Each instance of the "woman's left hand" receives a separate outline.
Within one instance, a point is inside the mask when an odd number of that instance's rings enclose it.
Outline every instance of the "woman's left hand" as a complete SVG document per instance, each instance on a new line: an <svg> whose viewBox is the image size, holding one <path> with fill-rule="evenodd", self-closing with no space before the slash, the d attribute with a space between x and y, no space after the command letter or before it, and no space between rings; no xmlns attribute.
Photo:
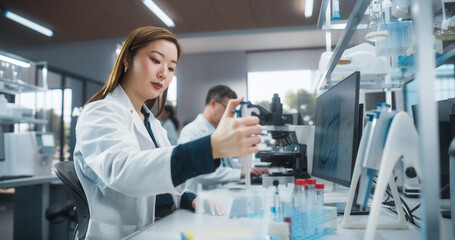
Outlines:
<svg viewBox="0 0 455 240"><path fill-rule="evenodd" d="M225 215L226 213L225 209L224 208L220 203L215 200L211 199L205 199L203 205L202 213L209 212L209 214L213 215ZM197 198L195 198L192 203L193 208L196 209L196 206Z"/></svg>
<svg viewBox="0 0 455 240"><path fill-rule="evenodd" d="M196 209L197 197L192 201L192 205L193 209Z"/></svg>

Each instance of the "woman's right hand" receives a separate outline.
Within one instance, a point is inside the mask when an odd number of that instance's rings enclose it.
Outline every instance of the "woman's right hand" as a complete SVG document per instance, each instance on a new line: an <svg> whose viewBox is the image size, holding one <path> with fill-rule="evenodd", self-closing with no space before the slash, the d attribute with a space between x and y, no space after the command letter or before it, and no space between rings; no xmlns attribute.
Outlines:
<svg viewBox="0 0 455 240"><path fill-rule="evenodd" d="M258 135L262 129L259 123L259 118L252 116L253 117L234 118L233 110L239 105L243 98L230 100L222 117L218 126L215 131L211 136L211 142L213 157L214 159L224 157L237 157L257 152L258 148L257 144L262 140Z"/></svg>

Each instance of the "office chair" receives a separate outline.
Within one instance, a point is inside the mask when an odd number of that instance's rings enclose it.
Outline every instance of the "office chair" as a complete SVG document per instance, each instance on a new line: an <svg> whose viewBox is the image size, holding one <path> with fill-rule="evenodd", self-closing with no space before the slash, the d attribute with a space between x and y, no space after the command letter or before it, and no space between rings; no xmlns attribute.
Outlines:
<svg viewBox="0 0 455 240"><path fill-rule="evenodd" d="M54 165L54 171L59 178L63 183L65 187L70 194L70 196L74 202L77 220L77 224L74 230L73 239L85 239L89 221L90 217L89 209L87 199L85 193L79 180L76 173L73 161L62 161L64 162L59 162Z"/></svg>

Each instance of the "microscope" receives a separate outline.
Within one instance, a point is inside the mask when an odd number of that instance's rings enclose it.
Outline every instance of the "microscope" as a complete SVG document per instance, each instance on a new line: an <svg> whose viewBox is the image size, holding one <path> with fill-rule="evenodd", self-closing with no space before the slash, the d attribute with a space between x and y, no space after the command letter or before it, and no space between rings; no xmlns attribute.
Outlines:
<svg viewBox="0 0 455 240"><path fill-rule="evenodd" d="M268 175L264 175L262 179L264 187L272 186L274 181L283 184L294 183L297 178L308 178L310 177L307 171L307 164L309 156L312 160L312 153L314 142L314 126L292 125L292 115L282 113L282 104L279 95L275 93L271 102L269 111L258 105L254 105L250 104L251 107L256 107L260 113L259 115L254 114L260 119L260 124L271 136L275 143L271 146L271 150L260 150L256 155L261 161L271 163L269 167L277 167L285 170L277 172L273 172Z"/></svg>

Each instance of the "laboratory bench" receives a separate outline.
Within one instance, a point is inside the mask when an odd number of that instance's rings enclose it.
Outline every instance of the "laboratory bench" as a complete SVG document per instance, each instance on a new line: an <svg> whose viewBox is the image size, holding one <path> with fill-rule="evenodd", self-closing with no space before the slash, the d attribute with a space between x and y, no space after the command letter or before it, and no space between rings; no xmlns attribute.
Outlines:
<svg viewBox="0 0 455 240"><path fill-rule="evenodd" d="M60 182L60 181L56 175L45 175L41 176L36 176L24 177L9 179L2 180L0 176L0 189L9 188L14 188L26 186L36 185L41 184L45 184L53 182L57 183Z"/></svg>
<svg viewBox="0 0 455 240"><path fill-rule="evenodd" d="M58 177L54 174L47 175L24 177L0 180L0 189L15 188L13 197L14 201L13 239L65 239L69 229L68 221L65 220L57 224L51 223L46 219L45 214L47 209L54 204L62 203L69 200L67 193Z"/></svg>
<svg viewBox="0 0 455 240"><path fill-rule="evenodd" d="M154 240L152 239L181 239L181 233L196 229L197 214L187 210L179 209L171 214L140 230L123 239L139 240L146 239ZM376 230L375 239L410 239L414 240L418 239L422 239L422 232L415 226L409 223L409 228L405 230L388 230L380 229ZM365 235L365 229L345 229L340 226L344 215L338 215L336 219L337 223L337 230L323 239L334 239L338 240L349 239L364 239ZM338 189L337 192L329 192L324 194L328 201L339 201L346 198L346 189ZM388 221L395 221L398 216L382 206L379 218L379 222ZM447 236L451 236L452 232L450 219L441 219L441 237ZM367 221L369 215L351 215L352 221ZM419 199L415 199L405 198L405 200L412 209L420 203ZM228 188L236 187L236 183L228 185ZM203 220L207 219L209 221L211 216L203 216ZM452 239L451 237L440 239ZM416 215L420 214L416 210Z"/></svg>
<svg viewBox="0 0 455 240"><path fill-rule="evenodd" d="M157 239L180 240L182 231L183 232L189 231L194 229L194 224L196 221L196 214L188 210L180 209L143 229L123 239L140 240L152 240ZM419 230L412 226L411 226L406 230L377 230L376 235L376 239L398 239L403 240L410 239L414 240L421 239L421 234ZM338 216L337 220L338 224L337 231L324 238L329 240L332 239L340 240L347 239L351 240L356 239L364 239L365 229L345 229L341 228L341 224L342 216ZM366 221L368 217L359 215L357 216L352 216L352 220ZM384 213L385 216L380 217L392 217L394 216L388 213ZM449 226L449 221L447 221L447 226Z"/></svg>

